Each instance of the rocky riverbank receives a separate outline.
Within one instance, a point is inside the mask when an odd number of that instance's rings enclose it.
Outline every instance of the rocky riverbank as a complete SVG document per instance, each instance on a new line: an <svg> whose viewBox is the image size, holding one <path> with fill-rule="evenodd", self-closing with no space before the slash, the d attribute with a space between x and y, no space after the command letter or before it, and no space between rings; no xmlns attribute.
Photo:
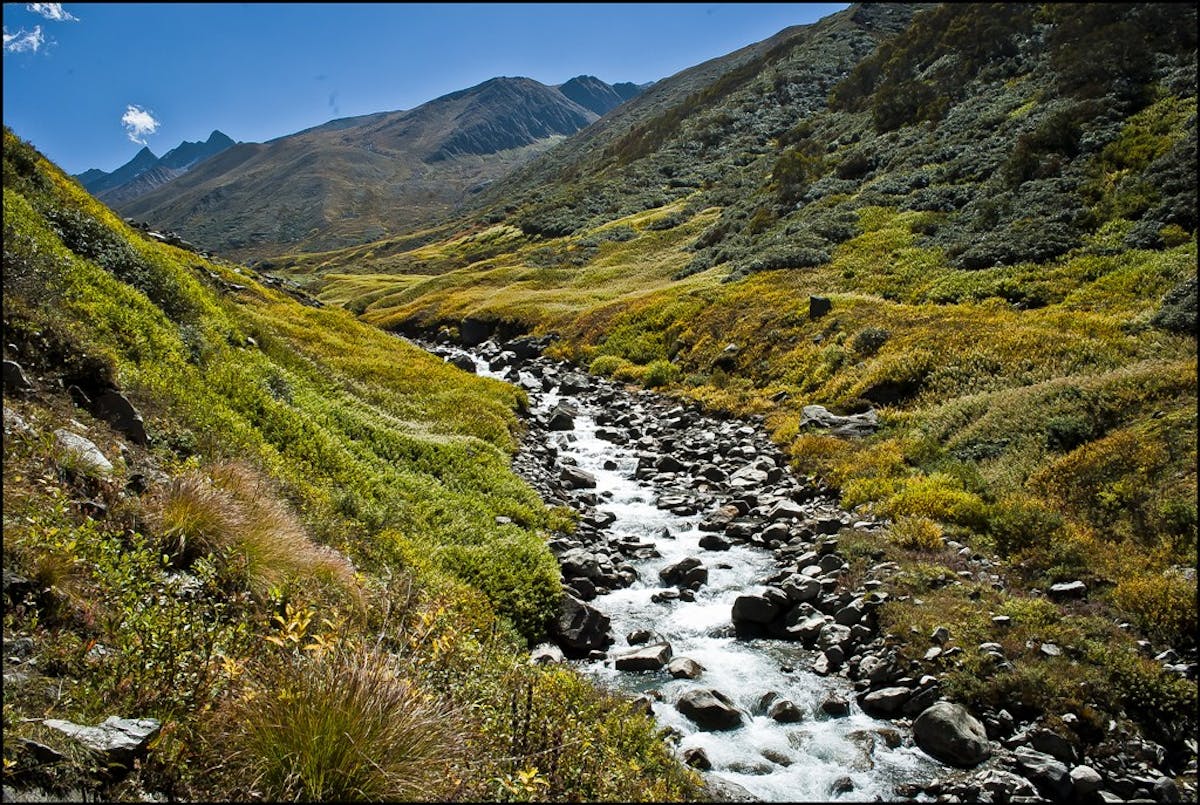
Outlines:
<svg viewBox="0 0 1200 805"><path fill-rule="evenodd" d="M651 601L694 602L731 548L746 547L770 554L774 569L752 580L728 610L726 632L740 640L795 645L804 670L829 680L828 692L807 711L772 690L750 707L739 706L723 691L696 684L667 704L704 732L735 730L758 715L779 723L845 718L853 712L889 722L896 728L859 731L864 763L873 767L876 748L915 747L944 766L936 780L927 775L894 786L896 797L940 801L1175 801L1194 796L1194 789L1177 785L1165 749L1130 735L1103 744L1104 754L1087 758L1044 722L1020 723L1006 710L975 713L942 698L940 678L916 661L901 661L897 650L904 641L928 641L927 653L950 661L965 648L947 645L951 635L944 627L929 635L899 635L881 632L878 614L893 593L887 589L896 564L879 561L854 574L839 544L843 534L879 534L887 523L849 515L820 482L788 472L786 457L767 439L759 421L714 418L695 407L644 391L633 391L539 356L549 339L478 340L468 356L444 334L426 347L472 372L479 362L489 373L524 386L536 400L515 468L552 505L568 506L580 514L575 534L557 536L550 545L562 568L565 598L552 643L535 648L534 661L558 661L561 657L611 666L618 672L673 679L699 678L705 669L649 628L631 630L620 642L595 599L632 586L640 577L637 565L660 556L659 540L619 533L596 478L571 457L577 422L587 411L591 435L637 460L627 473L653 492L653 506L677 516L698 518L698 551L664 566L642 583L655 586ZM856 437L874 428L874 415L840 418L815 406L804 413L814 426ZM958 545L967 577L1004 584L992 561ZM833 781L823 795L830 799L862 797L848 775ZM682 750L684 760L702 770L712 765L703 747ZM977 646L1001 667L1006 661L998 643ZM650 687L644 696L647 708L664 705L662 691ZM608 459L603 468L618 471L617 459ZM850 696L839 692L836 682L850 686Z"/></svg>

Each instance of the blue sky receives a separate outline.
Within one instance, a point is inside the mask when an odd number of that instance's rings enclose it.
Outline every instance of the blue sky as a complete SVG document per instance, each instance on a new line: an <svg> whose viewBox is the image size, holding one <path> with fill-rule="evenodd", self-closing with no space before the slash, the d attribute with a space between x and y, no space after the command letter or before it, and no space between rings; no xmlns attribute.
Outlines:
<svg viewBox="0 0 1200 805"><path fill-rule="evenodd" d="M497 76L527 76L554 85L580 74L592 74L610 83L654 81L770 36L788 26L813 22L847 5L795 3L765 4L235 4L5 3L4 7L3 122L71 174L95 167L110 171L129 160L145 143L159 156L184 140L205 139L214 128L242 141L264 141L341 117L408 108Z"/></svg>

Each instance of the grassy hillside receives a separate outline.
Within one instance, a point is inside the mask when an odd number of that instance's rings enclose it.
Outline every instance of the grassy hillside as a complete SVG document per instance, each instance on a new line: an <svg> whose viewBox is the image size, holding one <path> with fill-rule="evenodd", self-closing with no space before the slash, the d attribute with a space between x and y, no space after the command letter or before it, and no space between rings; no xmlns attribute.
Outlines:
<svg viewBox="0 0 1200 805"><path fill-rule="evenodd" d="M716 409L761 413L800 469L840 489L843 503L893 518L893 541L863 551L894 553L911 572L913 598L885 608L899 632L937 620L969 642L990 640L981 612L1022 611L1031 631L1006 649L1015 670L982 679L970 662L951 670L955 692L967 699L1017 700L1058 715L1088 706L1135 716L1152 732L1186 734L1196 685L1135 656L1132 633L1194 658L1196 625L1196 162L1195 8L1165 4L1057 6L953 5L922 8L856 7L778 40L739 67L646 113L651 93L608 119L607 136L591 130L489 192L497 205L449 238L419 245L393 241L276 262L315 293L384 328L455 326L466 316L563 336L559 352L599 373L694 398ZM800 428L802 407L814 402L848 413L878 407L884 428L870 439L850 442ZM956 578L955 551L946 541L997 559L1004 591L940 581ZM1089 600L1058 607L1040 595L1051 583L1084 580ZM1075 647L1071 661L1048 667L1036 645L1055 638ZM830 313L811 316L810 296L829 298Z"/></svg>
<svg viewBox="0 0 1200 805"><path fill-rule="evenodd" d="M674 798L695 792L695 778L676 764L647 720L567 671L531 668L522 649L542 635L560 594L559 571L544 542L547 532L571 526L564 513L548 510L509 469L522 392L464 374L339 310L308 307L261 283L246 269L145 240L6 129L4 144L4 356L22 363L33 388L5 392L4 533L6 683L4 689L4 784L133 799L148 793L193 799L343 799ZM164 729L130 776L102 774L76 745L40 722L49 717L92 725L111 715L162 720ZM85 401L117 388L144 415L147 443L116 429ZM87 436L114 465L100 468L61 445L58 428ZM18 642L32 662L12 665Z"/></svg>

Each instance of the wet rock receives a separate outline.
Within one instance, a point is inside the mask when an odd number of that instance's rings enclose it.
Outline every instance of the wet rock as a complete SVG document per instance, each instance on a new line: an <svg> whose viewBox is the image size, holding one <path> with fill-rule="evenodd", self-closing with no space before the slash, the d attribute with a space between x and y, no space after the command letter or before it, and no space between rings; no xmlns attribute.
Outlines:
<svg viewBox="0 0 1200 805"><path fill-rule="evenodd" d="M773 720L780 723L796 723L803 720L803 713L798 706L791 701L786 699L779 699L770 705L767 711L767 716Z"/></svg>
<svg viewBox="0 0 1200 805"><path fill-rule="evenodd" d="M568 489L587 489L596 488L597 484L596 479L592 474L571 465L564 465L561 470L559 478Z"/></svg>
<svg viewBox="0 0 1200 805"><path fill-rule="evenodd" d="M729 550L731 546L730 542L724 538L714 533L709 533L700 538L698 545L703 549L713 551L722 551Z"/></svg>
<svg viewBox="0 0 1200 805"><path fill-rule="evenodd" d="M937 702L919 715L913 723L913 736L917 746L934 758L950 765L965 767L973 767L990 756L990 749L984 726L962 706L948 702Z"/></svg>
<svg viewBox="0 0 1200 805"><path fill-rule="evenodd" d="M558 664L565 661L565 657L561 649L556 645L549 643L542 643L532 649L530 656L530 663L536 665Z"/></svg>
<svg viewBox="0 0 1200 805"><path fill-rule="evenodd" d="M767 592L737 596L732 607L731 618L735 625L742 623L767 624L783 613L787 595L776 589L777 596Z"/></svg>
<svg viewBox="0 0 1200 805"><path fill-rule="evenodd" d="M701 676L705 669L701 664L691 658L683 657L676 657L669 662L667 666L668 673L675 679L685 678L690 679L696 679Z"/></svg>
<svg viewBox="0 0 1200 805"><path fill-rule="evenodd" d="M458 354L446 358L446 362L464 371L474 374L477 372L476 362L470 356L463 354Z"/></svg>
<svg viewBox="0 0 1200 805"><path fill-rule="evenodd" d="M634 672L645 671L659 671L672 659L672 649L669 643L662 642L619 655L614 659L614 666L617 670Z"/></svg>
<svg viewBox="0 0 1200 805"><path fill-rule="evenodd" d="M682 752L682 759L685 764L691 767L704 771L712 769L712 764L705 750L701 747L692 747Z"/></svg>
<svg viewBox="0 0 1200 805"><path fill-rule="evenodd" d="M643 645L652 642L664 642L656 632L648 629L636 629L626 634L626 641L630 646Z"/></svg>
<svg viewBox="0 0 1200 805"><path fill-rule="evenodd" d="M1179 788L1175 781L1167 777L1163 776L1158 778L1154 783L1151 792L1155 800L1160 803L1173 803L1180 802L1182 798Z"/></svg>
<svg viewBox="0 0 1200 805"><path fill-rule="evenodd" d="M547 424L548 429L552 431L569 431L574 430L575 426L574 417L574 412L561 405L553 410L550 415Z"/></svg>
<svg viewBox="0 0 1200 805"><path fill-rule="evenodd" d="M714 775L705 775L704 785L701 795L701 799L713 802L760 802L759 798L752 794L742 786Z"/></svg>
<svg viewBox="0 0 1200 805"><path fill-rule="evenodd" d="M1050 755L1022 746L1013 751L1013 755L1019 767L1026 777L1032 781L1042 795L1057 800L1067 799L1074 787L1069 772L1065 765Z"/></svg>
<svg viewBox="0 0 1200 805"><path fill-rule="evenodd" d="M855 790L855 786L853 780L848 776L843 776L838 778L831 784L830 793L835 796L851 792Z"/></svg>
<svg viewBox="0 0 1200 805"><path fill-rule="evenodd" d="M820 712L828 716L836 718L849 715L850 709L850 704L846 699L837 694L829 694L822 702L820 706Z"/></svg>
<svg viewBox="0 0 1200 805"><path fill-rule="evenodd" d="M113 467L111 463L91 440L62 428L55 430L54 434L59 445L63 451L76 460L87 469L104 474L112 473Z"/></svg>
<svg viewBox="0 0 1200 805"><path fill-rule="evenodd" d="M1035 729L1028 733L1028 742L1035 750L1048 754L1067 764L1073 764L1076 760L1076 751L1068 740L1048 729Z"/></svg>
<svg viewBox="0 0 1200 805"><path fill-rule="evenodd" d="M708 571L699 559L692 557L688 557L660 570L659 575L660 579L667 584L685 587L690 587L694 584L703 584L708 582Z"/></svg>
<svg viewBox="0 0 1200 805"><path fill-rule="evenodd" d="M810 576L795 574L790 576L781 583L780 587L787 595L790 600L797 603L812 601L820 595L821 585L819 580Z"/></svg>
<svg viewBox="0 0 1200 805"><path fill-rule="evenodd" d="M574 395L592 388L592 382L586 375L576 372L571 372L563 376L559 384L560 392L564 395Z"/></svg>
<svg viewBox="0 0 1200 805"><path fill-rule="evenodd" d="M161 730L161 722L155 719L130 719L111 716L97 726L88 726L57 719L47 719L42 722L44 726L66 734L101 756L103 762L128 768L134 758L144 752L149 742Z"/></svg>
<svg viewBox="0 0 1200 805"><path fill-rule="evenodd" d="M592 651L602 651L614 642L610 629L610 618L571 595L564 594L557 619L551 625L551 635L569 657L585 657Z"/></svg>
<svg viewBox="0 0 1200 805"><path fill-rule="evenodd" d="M1032 784L1024 778L1011 772L998 769L989 769L970 779L983 791L991 794L993 801L1000 802L1010 801L1014 797L1035 797L1037 792Z"/></svg>
<svg viewBox="0 0 1200 805"><path fill-rule="evenodd" d="M730 699L722 693L713 689L698 689L685 692L676 703L676 709L697 724L701 729L719 731L735 729L743 725L743 715Z"/></svg>

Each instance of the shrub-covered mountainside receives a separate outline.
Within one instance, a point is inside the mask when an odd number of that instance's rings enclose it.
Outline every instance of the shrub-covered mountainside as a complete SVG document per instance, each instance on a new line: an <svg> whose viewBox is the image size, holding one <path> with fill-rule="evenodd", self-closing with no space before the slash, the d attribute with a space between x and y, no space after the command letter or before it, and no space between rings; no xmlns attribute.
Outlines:
<svg viewBox="0 0 1200 805"><path fill-rule="evenodd" d="M560 577L545 534L573 526L564 512L549 509L508 469L524 394L504 384L470 376L342 311L302 303L243 268L143 238L7 129L3 146L4 500L4 798L40 789L68 799L120 798L382 800L556 798L667 800L695 794L696 778L673 761L649 719L560 667L550 670L529 665L527 643L542 636L560 594ZM129 727L153 736L141 756L115 749L92 754L68 736L72 725L95 725L111 716L152 720Z"/></svg>
<svg viewBox="0 0 1200 805"><path fill-rule="evenodd" d="M892 553L909 569L912 596L884 607L897 635L945 624L969 653L964 660L922 659L926 645L907 646L908 658L949 670L954 696L1099 723L1123 712L1177 745L1193 726L1196 608L1196 8L1171 4L862 5L662 82L483 194L485 206L450 239L382 241L323 255L284 255L272 263L320 297L386 329L456 326L468 318L515 330L559 333L558 352L604 375L663 388L722 410L760 413L800 469L839 489L843 503L890 517L894 541L868 550ZM883 427L872 437L849 441L801 425L809 403L849 413L877 407ZM996 557L994 582L958 580L957 551ZM1057 582L1084 582L1087 600L1054 604L1040 593ZM974 653L977 643L1001 640L1011 668L984 668ZM989 615L1024 623L1021 639L995 636ZM1193 664L1190 679L1159 667L1177 653ZM1039 655L1041 641L1071 646L1065 657ZM1135 638L1153 655L1172 648L1157 665L1135 652Z"/></svg>

